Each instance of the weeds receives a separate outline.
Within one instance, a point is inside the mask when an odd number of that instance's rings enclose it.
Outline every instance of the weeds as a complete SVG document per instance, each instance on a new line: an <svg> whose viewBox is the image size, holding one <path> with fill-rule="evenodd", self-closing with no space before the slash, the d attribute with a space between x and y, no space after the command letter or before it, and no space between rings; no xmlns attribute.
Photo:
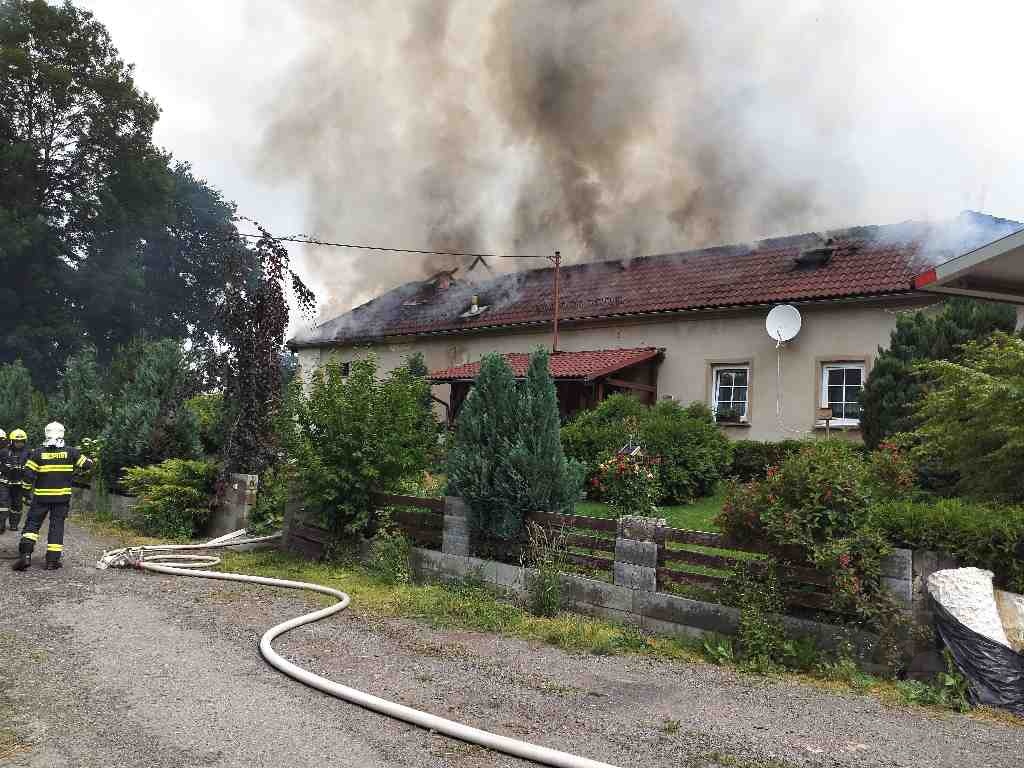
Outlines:
<svg viewBox="0 0 1024 768"><path fill-rule="evenodd" d="M527 587L528 603L531 612L538 616L549 617L555 616L563 606L562 581L561 574L565 571L566 555L566 534L564 528L556 531L547 529L530 520L527 531L528 539L527 551L523 565L531 565L534 571L528 579Z"/></svg>
<svg viewBox="0 0 1024 768"><path fill-rule="evenodd" d="M411 579L410 557L411 553L411 546L407 537L399 530L392 525L389 515L382 515L379 528L370 543L370 554L366 564L367 571L386 584L407 584Z"/></svg>
<svg viewBox="0 0 1024 768"><path fill-rule="evenodd" d="M940 672L932 683L912 680L898 681L895 686L904 702L926 706L936 706L952 709L963 714L970 710L966 680L960 673L947 649L943 654L946 662L946 671Z"/></svg>

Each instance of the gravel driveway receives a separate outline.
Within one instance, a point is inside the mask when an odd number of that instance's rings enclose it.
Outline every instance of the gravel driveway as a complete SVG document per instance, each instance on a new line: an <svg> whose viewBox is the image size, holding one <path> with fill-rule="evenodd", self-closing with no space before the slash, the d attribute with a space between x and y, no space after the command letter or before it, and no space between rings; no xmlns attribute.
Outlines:
<svg viewBox="0 0 1024 768"><path fill-rule="evenodd" d="M258 766L296 768L308 766L526 766L521 762L416 729L311 691L264 665L255 646L265 628L308 607L302 595L271 589L123 571L97 571L91 566L102 549L113 546L71 523L66 541L69 567L52 574L37 567L16 575L0 560L0 755L13 738L28 745L0 764L46 768L106 766ZM277 641L283 655L328 677L446 716L623 766L778 768L793 766L919 766L923 768L1018 766L1024 747L1024 729L904 708L890 709L869 697L832 695L797 683L756 679L710 665L669 663L638 657L594 657L482 634L439 632L411 621L371 619L349 612ZM0 558L13 556L17 540L8 533L0 538Z"/></svg>

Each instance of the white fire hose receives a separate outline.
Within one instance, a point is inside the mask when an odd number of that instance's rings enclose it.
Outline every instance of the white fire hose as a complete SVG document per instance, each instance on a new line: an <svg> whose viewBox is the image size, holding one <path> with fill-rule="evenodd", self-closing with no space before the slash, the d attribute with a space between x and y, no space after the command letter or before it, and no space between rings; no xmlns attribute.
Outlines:
<svg viewBox="0 0 1024 768"><path fill-rule="evenodd" d="M612 765L493 733L440 717L345 686L315 674L288 661L273 649L272 642L281 635L297 627L324 619L345 609L350 604L350 597L344 592L318 584L232 573L196 569L219 564L221 559L215 555L185 554L186 551L197 552L269 541L281 534L245 539L246 531L241 530L203 544L189 545L159 545L123 548L104 552L96 568L127 567L167 574L249 583L319 592L336 598L338 602L324 609L302 615L273 626L262 635L259 644L260 653L267 662L283 673L304 684L340 699L423 728L516 757L559 768L617 768Z"/></svg>

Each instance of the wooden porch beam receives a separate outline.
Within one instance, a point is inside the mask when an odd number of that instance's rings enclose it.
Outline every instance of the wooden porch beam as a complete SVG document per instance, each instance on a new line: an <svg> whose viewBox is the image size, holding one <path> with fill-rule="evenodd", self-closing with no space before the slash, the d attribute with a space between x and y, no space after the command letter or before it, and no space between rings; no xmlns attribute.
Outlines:
<svg viewBox="0 0 1024 768"><path fill-rule="evenodd" d="M657 387L652 385L612 378L609 378L605 380L607 384L615 387L638 390L646 392L657 393Z"/></svg>

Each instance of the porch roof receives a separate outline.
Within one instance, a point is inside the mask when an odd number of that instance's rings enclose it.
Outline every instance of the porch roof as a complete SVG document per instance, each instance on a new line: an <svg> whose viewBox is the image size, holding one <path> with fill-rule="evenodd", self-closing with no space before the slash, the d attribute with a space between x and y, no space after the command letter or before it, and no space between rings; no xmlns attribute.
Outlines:
<svg viewBox="0 0 1024 768"><path fill-rule="evenodd" d="M663 356L665 349L653 347L633 348L554 353L550 356L549 371L555 380L572 380L589 383L629 367ZM434 371L429 378L434 383L474 381L480 372L480 361ZM529 366L530 353L508 353L503 356L516 378L525 378Z"/></svg>

